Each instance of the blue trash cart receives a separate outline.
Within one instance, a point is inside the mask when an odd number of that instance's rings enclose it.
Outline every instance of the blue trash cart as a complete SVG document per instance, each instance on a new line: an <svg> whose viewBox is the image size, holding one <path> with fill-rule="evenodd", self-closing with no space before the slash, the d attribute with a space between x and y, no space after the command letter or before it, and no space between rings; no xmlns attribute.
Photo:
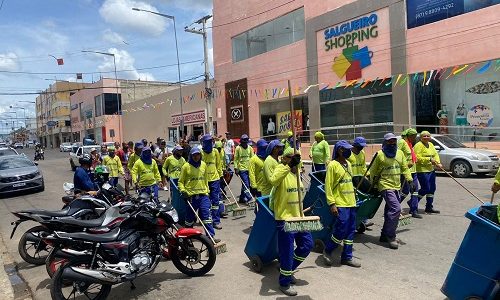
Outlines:
<svg viewBox="0 0 500 300"><path fill-rule="evenodd" d="M187 208L184 198L183 200L179 191L178 186L174 180L170 179L171 199L172 206L175 208L178 214L179 218L179 223L183 225L185 224L185 221Z"/></svg>
<svg viewBox="0 0 500 300"><path fill-rule="evenodd" d="M498 208L497 205L484 204L485 205L471 209L464 215L472 221L469 226L443 285L441 290L450 300L461 299L483 299L487 300L500 299L500 226L496 214Z"/></svg>
<svg viewBox="0 0 500 300"><path fill-rule="evenodd" d="M269 196L265 196L257 198L258 206L259 208L248 239L244 251L251 263L251 267L255 272L260 273L264 265L270 264L273 261L278 258L278 246L277 233L274 215L269 206Z"/></svg>

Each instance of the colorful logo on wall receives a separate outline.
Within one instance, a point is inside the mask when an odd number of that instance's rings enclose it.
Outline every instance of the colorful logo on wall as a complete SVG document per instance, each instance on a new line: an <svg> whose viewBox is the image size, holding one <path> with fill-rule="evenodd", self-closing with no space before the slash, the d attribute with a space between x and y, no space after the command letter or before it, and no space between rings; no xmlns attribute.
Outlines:
<svg viewBox="0 0 500 300"><path fill-rule="evenodd" d="M340 79L345 76L347 80L353 80L358 79L362 77L362 69L363 69L371 65L371 60L373 56L373 52L369 50L367 46L359 49L357 45L343 49L342 54L337 57L335 57L332 69Z"/></svg>
<svg viewBox="0 0 500 300"><path fill-rule="evenodd" d="M487 106L485 105L476 105L472 107L471 107L467 115L467 120L470 125L470 126L479 127L488 127L492 125L493 121L493 113L491 109Z"/></svg>

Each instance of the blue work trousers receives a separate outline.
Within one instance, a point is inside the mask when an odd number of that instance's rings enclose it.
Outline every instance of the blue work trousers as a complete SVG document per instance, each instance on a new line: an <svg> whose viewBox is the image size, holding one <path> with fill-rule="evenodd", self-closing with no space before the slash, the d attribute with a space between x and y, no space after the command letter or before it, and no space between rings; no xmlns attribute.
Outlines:
<svg viewBox="0 0 500 300"><path fill-rule="evenodd" d="M150 195L153 194L153 197L154 201L158 202L158 196L159 188L157 184L153 184L153 185L145 187L141 187L139 191L139 194L144 193L146 193Z"/></svg>
<svg viewBox="0 0 500 300"><path fill-rule="evenodd" d="M420 189L418 192L419 200L426 196L426 209L432 209L433 207L434 194L436 190L436 175L434 171L430 172L420 173L417 173L417 177L420 184Z"/></svg>
<svg viewBox="0 0 500 300"><path fill-rule="evenodd" d="M241 186L241 190L239 200L241 202L248 202L253 199L249 190L245 188L245 186L249 188L250 186L249 176L249 172L247 171L239 171L239 176L242 181L243 181L242 185ZM245 184L244 186L243 183Z"/></svg>
<svg viewBox="0 0 500 300"><path fill-rule="evenodd" d="M408 205L410 209L409 213L411 214L414 213L418 213L419 193L418 189L419 185L418 179L417 177L417 173L412 173L411 176L412 174L413 183L415 187L415 191L411 192L410 189L410 185L406 180L403 175L401 181L402 187L401 194L401 198L400 202L402 202L407 196L411 193L411 194L410 199L407 202Z"/></svg>
<svg viewBox="0 0 500 300"><path fill-rule="evenodd" d="M355 234L356 226L356 207L337 207L338 211L338 216L334 225L333 231L330 240L328 240L325 246L325 252L330 253L339 246L343 244L343 250L341 256L341 260L352 260L353 243L353 239Z"/></svg>
<svg viewBox="0 0 500 300"><path fill-rule="evenodd" d="M384 209L384 222L383 227L381 233L382 236L385 236L390 239L394 239L396 236L396 231L401 213L401 206L399 200L399 190L385 190L380 193L384 199L386 203Z"/></svg>
<svg viewBox="0 0 500 300"><path fill-rule="evenodd" d="M220 222L220 211L219 213L220 205L220 183L219 179L214 181L210 181L208 184L209 188L209 196L211 204L211 213L213 224L219 224Z"/></svg>
<svg viewBox="0 0 500 300"><path fill-rule="evenodd" d="M215 236L215 232L212 224L211 211L210 212L211 203L208 195L204 195L200 194L201 195L194 195L187 201L191 201L192 208L188 206L186 213L186 226L193 226L196 220L195 212L197 212L199 217L206 229L206 234L211 236Z"/></svg>

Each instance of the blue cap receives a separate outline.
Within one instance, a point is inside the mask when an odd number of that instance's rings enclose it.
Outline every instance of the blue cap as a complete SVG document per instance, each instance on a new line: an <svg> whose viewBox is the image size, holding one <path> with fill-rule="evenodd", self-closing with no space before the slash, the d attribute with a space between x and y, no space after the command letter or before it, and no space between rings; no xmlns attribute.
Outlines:
<svg viewBox="0 0 500 300"><path fill-rule="evenodd" d="M144 143L143 145L142 141L138 141L140 142L136 142L134 146L136 148L140 149L144 148Z"/></svg>
<svg viewBox="0 0 500 300"><path fill-rule="evenodd" d="M201 141L208 141L213 140L213 138L210 134L206 134L202 136Z"/></svg>
<svg viewBox="0 0 500 300"><path fill-rule="evenodd" d="M391 133L388 133L384 135L384 140L387 141L393 139L397 139L397 136L395 134Z"/></svg>
<svg viewBox="0 0 500 300"><path fill-rule="evenodd" d="M257 143L257 147L267 147L268 145L267 141L263 139L260 139Z"/></svg>
<svg viewBox="0 0 500 300"><path fill-rule="evenodd" d="M180 151L184 149L180 146L178 145L174 147L172 151Z"/></svg>
<svg viewBox="0 0 500 300"><path fill-rule="evenodd" d="M193 147L190 152L190 155L199 154L201 153L200 149L197 147Z"/></svg>
<svg viewBox="0 0 500 300"><path fill-rule="evenodd" d="M240 139L241 140L247 140L248 141L249 140L249 136L247 134L243 134Z"/></svg>
<svg viewBox="0 0 500 300"><path fill-rule="evenodd" d="M353 145L357 145L362 147L366 147L367 145L365 138L360 136L361 137L356 137L353 142Z"/></svg>
<svg viewBox="0 0 500 300"><path fill-rule="evenodd" d="M337 149L339 148L350 149L354 147L345 140L341 140L339 141L335 144L335 148Z"/></svg>

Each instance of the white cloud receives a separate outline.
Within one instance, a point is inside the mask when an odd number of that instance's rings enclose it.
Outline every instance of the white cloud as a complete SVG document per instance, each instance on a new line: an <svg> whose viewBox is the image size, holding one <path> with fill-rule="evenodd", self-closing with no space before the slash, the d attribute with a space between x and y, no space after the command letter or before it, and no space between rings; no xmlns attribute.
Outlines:
<svg viewBox="0 0 500 300"><path fill-rule="evenodd" d="M115 32L114 33L111 29L107 29L102 32L102 38L104 41L116 44L123 44L125 40L121 35Z"/></svg>
<svg viewBox="0 0 500 300"><path fill-rule="evenodd" d="M10 52L4 54L0 54L0 70L3 71L15 71L19 70L18 60L18 56L14 53Z"/></svg>
<svg viewBox="0 0 500 300"><path fill-rule="evenodd" d="M106 0L99 10L101 17L108 23L116 26L124 30L129 30L156 36L160 35L165 29L168 23L166 18L155 16L149 13L134 11L131 9L134 7L155 12L159 12L154 6L141 1L129 0Z"/></svg>
<svg viewBox="0 0 500 300"><path fill-rule="evenodd" d="M121 50L114 48L110 48L107 52L115 54L116 66L116 70L129 70L131 71L121 72L118 75L119 78L124 79L145 80L150 81L155 81L154 76L150 73L141 73L137 71L134 65L135 59L125 50ZM105 56L97 54L95 55L104 58L104 62L98 66L98 70L102 72L107 72L114 71L114 64L112 56ZM114 77L113 73L107 73L106 77Z"/></svg>
<svg viewBox="0 0 500 300"><path fill-rule="evenodd" d="M167 5L174 5L178 8L189 11L204 12L202 13L208 14L212 12L213 5L213 1L211 0L181 0L183 1L175 0L149 0L149 2L153 2L160 3Z"/></svg>

